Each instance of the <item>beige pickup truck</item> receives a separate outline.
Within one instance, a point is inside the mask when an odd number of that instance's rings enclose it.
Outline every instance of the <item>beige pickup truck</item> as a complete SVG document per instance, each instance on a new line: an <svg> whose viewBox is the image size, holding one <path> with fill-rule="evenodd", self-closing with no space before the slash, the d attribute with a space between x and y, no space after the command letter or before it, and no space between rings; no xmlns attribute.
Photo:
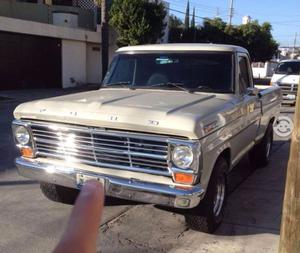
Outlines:
<svg viewBox="0 0 300 253"><path fill-rule="evenodd" d="M280 88L275 87L259 90L253 86L252 76L249 54L244 48L228 45L198 44L167 44L126 47L119 49L99 90L40 100L19 105L14 112L15 119L12 124L14 137L21 154L15 161L21 175L41 182L41 190L49 199L66 203L73 203L81 187L87 180L94 179L104 183L106 196L138 201L171 207L185 215L187 224L194 229L212 233L222 221L227 193L227 175L245 154L249 153L255 166L263 166L268 163L273 139L273 125L279 113L282 97Z"/></svg>

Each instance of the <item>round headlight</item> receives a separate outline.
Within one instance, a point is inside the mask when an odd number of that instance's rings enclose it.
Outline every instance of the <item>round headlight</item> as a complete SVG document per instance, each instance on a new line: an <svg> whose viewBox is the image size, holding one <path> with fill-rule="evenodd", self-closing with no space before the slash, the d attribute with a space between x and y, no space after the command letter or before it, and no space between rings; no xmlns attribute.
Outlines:
<svg viewBox="0 0 300 253"><path fill-rule="evenodd" d="M178 146L174 148L172 155L172 160L175 165L179 168L184 169L188 168L192 163L193 161L193 153L192 149L188 146Z"/></svg>
<svg viewBox="0 0 300 253"><path fill-rule="evenodd" d="M22 145L27 145L30 141L30 135L27 129L23 126L19 126L17 127L16 128L15 133L15 137L18 143Z"/></svg>

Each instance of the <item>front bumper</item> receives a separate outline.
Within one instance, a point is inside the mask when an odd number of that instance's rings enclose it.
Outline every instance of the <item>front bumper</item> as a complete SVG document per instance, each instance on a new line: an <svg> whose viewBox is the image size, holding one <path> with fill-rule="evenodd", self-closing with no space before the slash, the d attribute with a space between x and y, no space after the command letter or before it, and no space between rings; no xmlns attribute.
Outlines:
<svg viewBox="0 0 300 253"><path fill-rule="evenodd" d="M55 166L49 163L35 161L34 159L27 159L20 157L16 159L16 164L21 175L38 181L51 183L75 189L80 189L80 185L77 184L77 174L81 173L88 176L103 178L105 181L105 194L109 196L143 202L167 206L184 209L189 209L197 206L204 195L204 189L199 185L183 188L170 185L151 183L133 179L125 179L101 174L97 174L93 172L83 171L77 168L65 166Z"/></svg>

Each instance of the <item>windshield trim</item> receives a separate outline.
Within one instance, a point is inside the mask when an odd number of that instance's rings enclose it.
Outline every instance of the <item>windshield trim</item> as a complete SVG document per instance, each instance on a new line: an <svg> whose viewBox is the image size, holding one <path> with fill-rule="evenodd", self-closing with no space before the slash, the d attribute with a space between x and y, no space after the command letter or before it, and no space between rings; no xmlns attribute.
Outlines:
<svg viewBox="0 0 300 253"><path fill-rule="evenodd" d="M236 68L235 57L236 53L231 51L198 51L187 51L183 50L179 51L165 50L143 50L139 51L127 51L117 52L111 63L112 65L116 59L115 66L112 71L108 77L108 71L105 76L102 82L100 88L117 88L116 86L112 87L109 87L109 84L104 83L106 79L114 74L116 70L116 66L117 66L120 59L119 55L137 55L150 54L148 55L155 54L168 54L179 55L212 54L216 55L220 54L229 55L231 56L231 67L232 65L231 74L230 90L222 91L213 90L211 91L206 90L202 91L201 89L197 90L193 90L193 94L195 92L221 93L234 94L236 90L235 70ZM161 89L174 90L174 88L164 87L157 87L141 86L137 86L133 85L135 80L132 80L130 85L127 87L133 90L138 89L150 89L148 88L157 89ZM136 72L136 61L134 67L134 72ZM135 74L133 74L133 78L135 78ZM111 69L111 66L108 68ZM120 87L123 88L125 87Z"/></svg>
<svg viewBox="0 0 300 253"><path fill-rule="evenodd" d="M287 62L283 62L279 63L274 72L275 74L282 75L300 75L300 61L285 61ZM279 73L279 67L283 65L287 64L285 65L290 64L295 64L299 65L297 67L299 68L299 72L298 73L296 72L289 73L286 71L280 71Z"/></svg>

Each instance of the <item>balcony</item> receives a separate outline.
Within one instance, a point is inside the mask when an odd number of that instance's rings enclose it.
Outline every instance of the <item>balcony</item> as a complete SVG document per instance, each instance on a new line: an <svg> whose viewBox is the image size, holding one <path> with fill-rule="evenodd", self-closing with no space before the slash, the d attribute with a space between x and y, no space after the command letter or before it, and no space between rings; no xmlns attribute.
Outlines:
<svg viewBox="0 0 300 253"><path fill-rule="evenodd" d="M64 26L68 26L74 28L89 30L94 31L96 28L96 11L92 9L83 9L79 7L68 6L58 5L50 5L34 3L23 2L9 1L0 1L0 16L19 19L43 23L47 24L51 24Z"/></svg>

